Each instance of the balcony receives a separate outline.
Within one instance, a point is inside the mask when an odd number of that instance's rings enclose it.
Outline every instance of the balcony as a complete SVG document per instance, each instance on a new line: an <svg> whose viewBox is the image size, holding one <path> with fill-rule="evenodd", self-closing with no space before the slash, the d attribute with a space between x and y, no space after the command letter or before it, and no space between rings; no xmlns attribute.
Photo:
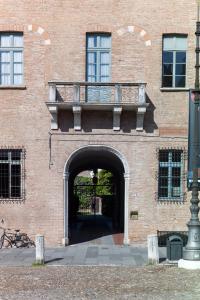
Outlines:
<svg viewBox="0 0 200 300"><path fill-rule="evenodd" d="M136 122L136 131L143 131L143 125L144 117L148 103L146 102L145 83L105 83L73 82L63 82L49 81L49 99L46 104L52 117L51 124L51 129L58 129L58 124L57 119L59 110L72 110L74 117L74 130L81 130L81 115L84 110L109 110L113 112L113 131L120 131L121 112L126 110L135 111L137 119Z"/></svg>

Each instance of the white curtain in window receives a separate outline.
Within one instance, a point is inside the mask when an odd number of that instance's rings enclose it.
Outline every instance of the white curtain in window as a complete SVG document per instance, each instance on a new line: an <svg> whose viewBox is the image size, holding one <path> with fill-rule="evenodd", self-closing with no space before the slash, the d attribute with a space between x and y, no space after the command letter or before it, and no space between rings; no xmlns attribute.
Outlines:
<svg viewBox="0 0 200 300"><path fill-rule="evenodd" d="M4 52L0 52L0 81L2 85L9 85L11 84L10 71L10 52L6 52L6 51Z"/></svg>
<svg viewBox="0 0 200 300"><path fill-rule="evenodd" d="M11 47L11 40L10 35L9 35L4 34L0 36L0 46L3 47Z"/></svg>
<svg viewBox="0 0 200 300"><path fill-rule="evenodd" d="M100 79L100 81L104 83L109 82L109 77L107 76L101 76ZM106 87L106 89L111 89L107 87Z"/></svg>
<svg viewBox="0 0 200 300"><path fill-rule="evenodd" d="M102 53L101 54L101 64L109 64L110 62L110 57L109 52L104 52Z"/></svg>
<svg viewBox="0 0 200 300"><path fill-rule="evenodd" d="M14 45L12 46L17 47L23 47L23 36L21 35L14 35L13 38L13 43Z"/></svg>
<svg viewBox="0 0 200 300"><path fill-rule="evenodd" d="M102 54L101 52L100 61L101 59L100 71L100 75L103 76L109 77L110 71L110 56L108 52L103 52Z"/></svg>
<svg viewBox="0 0 200 300"><path fill-rule="evenodd" d="M96 82L96 77L94 76L88 76L88 82Z"/></svg>
<svg viewBox="0 0 200 300"><path fill-rule="evenodd" d="M109 78L109 72L110 74L109 70L109 68L110 70L109 65L101 65L101 76L108 76Z"/></svg>
<svg viewBox="0 0 200 300"><path fill-rule="evenodd" d="M88 76L95 76L96 74L96 70L95 65L88 65Z"/></svg>
<svg viewBox="0 0 200 300"><path fill-rule="evenodd" d="M23 82L23 62L22 64L23 59L22 52L20 51L15 51L14 54L13 61L14 59L13 74L13 78L14 84L19 85L21 85Z"/></svg>
<svg viewBox="0 0 200 300"><path fill-rule="evenodd" d="M10 60L10 52L6 51L4 52L0 52L0 62L3 63L8 62L9 64Z"/></svg>
<svg viewBox="0 0 200 300"><path fill-rule="evenodd" d="M1 75L1 84L4 85L10 85L11 84L10 75Z"/></svg>
<svg viewBox="0 0 200 300"><path fill-rule="evenodd" d="M18 63L15 63L14 66L14 74L22 74L22 64Z"/></svg>
<svg viewBox="0 0 200 300"><path fill-rule="evenodd" d="M1 63L1 74L10 74L10 64L8 63Z"/></svg>
<svg viewBox="0 0 200 300"><path fill-rule="evenodd" d="M14 54L14 62L20 62L21 63L23 58L22 57L22 52L20 51L15 51Z"/></svg>
<svg viewBox="0 0 200 300"><path fill-rule="evenodd" d="M164 40L163 45L165 51L171 51L175 50L179 51L181 50L186 51L187 49L187 37L179 36L164 36Z"/></svg>
<svg viewBox="0 0 200 300"><path fill-rule="evenodd" d="M88 52L88 61L89 65L91 63L96 63L96 53Z"/></svg>
<svg viewBox="0 0 200 300"><path fill-rule="evenodd" d="M92 48L96 47L96 41L97 37L95 35L93 36L88 36L88 43L87 47L90 48Z"/></svg>
<svg viewBox="0 0 200 300"><path fill-rule="evenodd" d="M110 48L111 46L111 37L109 36L100 36L100 47L103 48Z"/></svg>
<svg viewBox="0 0 200 300"><path fill-rule="evenodd" d="M23 76L21 75L14 75L14 84L17 85L21 85L23 82Z"/></svg>
<svg viewBox="0 0 200 300"><path fill-rule="evenodd" d="M181 50L186 51L187 49L187 38L185 37L176 37L176 39L175 46L176 50Z"/></svg>

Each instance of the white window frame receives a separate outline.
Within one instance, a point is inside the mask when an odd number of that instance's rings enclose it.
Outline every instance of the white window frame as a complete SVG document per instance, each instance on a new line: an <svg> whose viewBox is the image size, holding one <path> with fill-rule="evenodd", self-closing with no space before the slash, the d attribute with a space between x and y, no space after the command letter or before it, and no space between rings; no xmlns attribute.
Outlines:
<svg viewBox="0 0 200 300"><path fill-rule="evenodd" d="M162 88L170 88L174 89L185 88L187 85L187 34L164 34L163 37L162 56ZM176 67L177 63L176 62L176 53L178 52L185 52L186 56L185 65L185 75L179 75L183 77L185 77L185 85L182 87L176 86L176 75ZM173 60L172 65L173 63L172 78L172 86L165 86L164 83L164 78L165 76L169 76L170 78L170 75L164 75L164 65L168 63L164 63L164 61L163 56L164 52L173 52ZM165 49L164 44L165 39L168 39L166 38L171 38L173 41L174 45L176 44L176 40L177 38L181 38L185 39L186 43L186 45L185 49L175 49L175 47L169 48L170 49Z"/></svg>
<svg viewBox="0 0 200 300"><path fill-rule="evenodd" d="M3 47L0 43L0 52L8 52L10 55L10 72L5 74L10 75L10 83L7 85L22 85L24 81L24 61L23 56L24 48L25 47L21 46L20 47L14 46L14 36L21 36L23 42L23 33L19 32L0 32L0 37L4 35L9 36L10 40L10 46L6 47ZM22 73L14 73L14 53L16 52L20 52L22 55L22 61L20 62L22 65ZM14 82L14 76L16 75L20 75L22 76L22 80L20 84ZM1 60L0 63L0 85L6 85L2 83L2 76L3 76L1 72Z"/></svg>

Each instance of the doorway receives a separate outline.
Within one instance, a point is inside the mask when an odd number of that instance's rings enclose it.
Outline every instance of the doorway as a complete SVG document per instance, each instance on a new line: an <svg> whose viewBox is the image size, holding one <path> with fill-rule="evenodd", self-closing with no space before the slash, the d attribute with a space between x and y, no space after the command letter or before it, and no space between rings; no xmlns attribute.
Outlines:
<svg viewBox="0 0 200 300"><path fill-rule="evenodd" d="M123 243L128 244L128 179L127 172L128 168L125 159L114 149L110 147L92 145L81 148L74 152L66 163L64 177L64 201L65 215L64 213L65 244L73 244L85 242L107 244L119 244Z"/></svg>

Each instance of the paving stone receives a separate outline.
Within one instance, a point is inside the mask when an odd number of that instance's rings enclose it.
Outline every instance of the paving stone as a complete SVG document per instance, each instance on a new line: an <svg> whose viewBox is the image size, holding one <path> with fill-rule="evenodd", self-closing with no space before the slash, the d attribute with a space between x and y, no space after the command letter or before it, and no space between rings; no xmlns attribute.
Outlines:
<svg viewBox="0 0 200 300"><path fill-rule="evenodd" d="M86 253L86 258L90 257L91 258L96 258L98 255L98 247L89 247Z"/></svg>
<svg viewBox="0 0 200 300"><path fill-rule="evenodd" d="M122 246L104 245L99 245L91 246L91 244L84 245L80 244L80 245L65 247L67 248L53 248L45 250L45 259L49 265L83 265L87 264L104 265L106 264L111 265L136 265L138 266L147 264L147 251L143 247L141 252L139 248L126 247ZM26 249L2 249L0 257L0 266L3 265L15 266L24 265L31 265L35 260L35 249Z"/></svg>

